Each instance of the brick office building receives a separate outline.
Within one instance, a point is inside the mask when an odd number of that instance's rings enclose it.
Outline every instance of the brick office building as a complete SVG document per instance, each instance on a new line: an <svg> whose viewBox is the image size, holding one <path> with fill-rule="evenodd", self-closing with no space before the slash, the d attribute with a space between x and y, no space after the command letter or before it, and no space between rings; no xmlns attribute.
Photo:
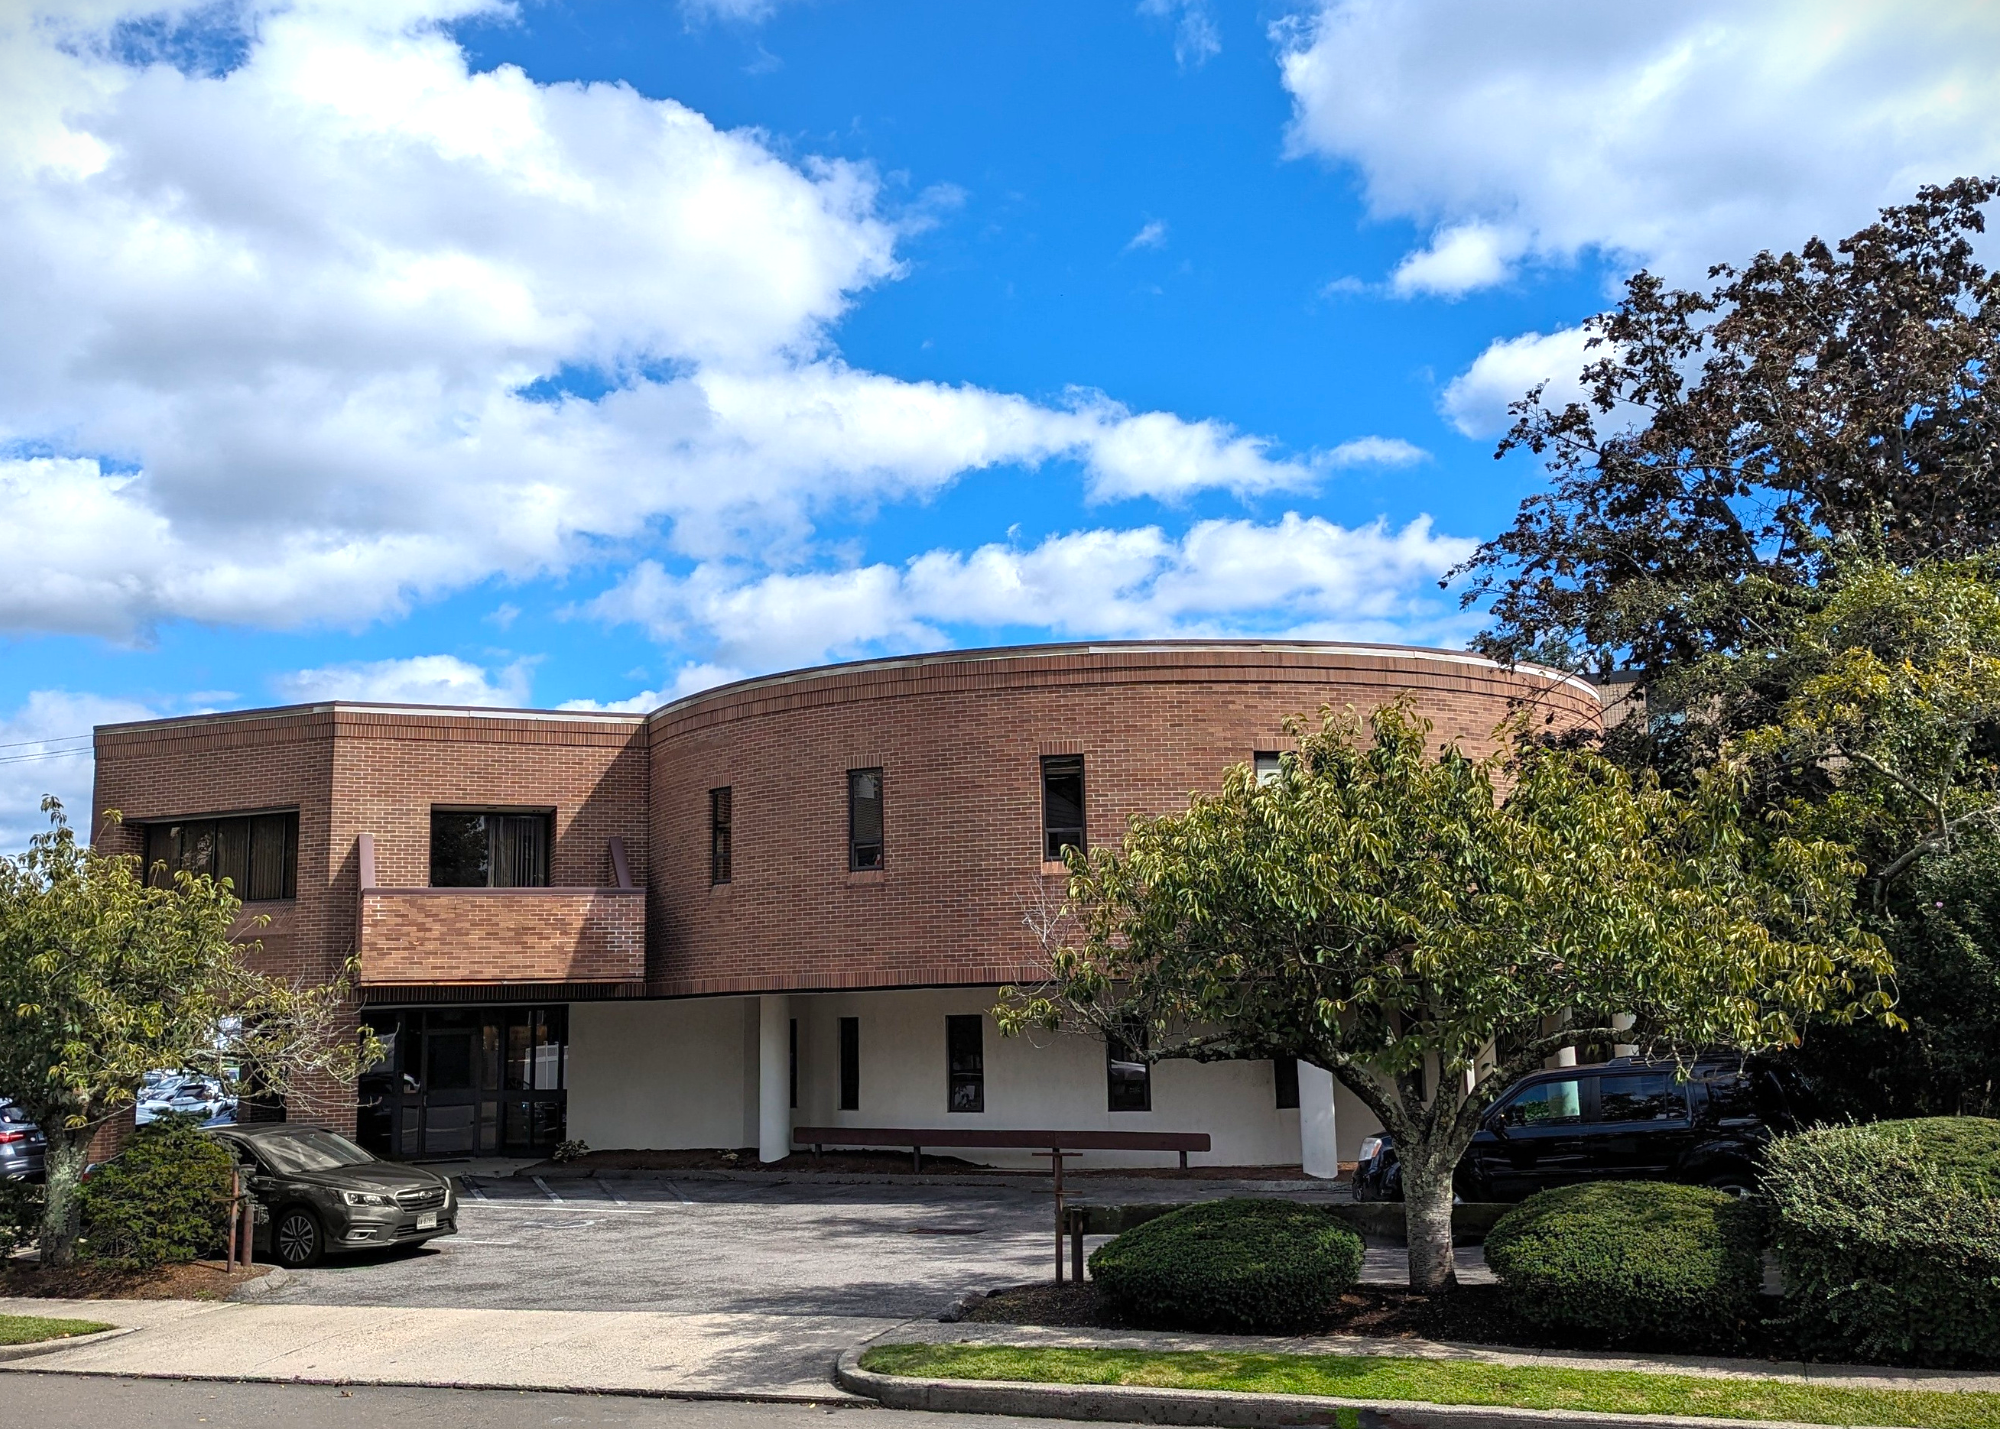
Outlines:
<svg viewBox="0 0 2000 1429"><path fill-rule="evenodd" d="M291 1112L351 1128L377 1151L401 1157L540 1152L567 1135L605 1149L758 1146L767 1159L785 1153L787 1125L1062 1127L1209 1131L1215 1164L1330 1164L1348 1158L1372 1119L1322 1072L1259 1063L1130 1065L1100 1043L1070 1036L1002 1041L986 1013L1000 984L1035 979L1038 949L1023 915L1061 887L1060 845L1116 840L1130 815L1170 811L1233 764L1276 756L1285 718L1328 702L1365 711L1408 691L1444 738L1481 751L1515 702L1532 701L1559 726L1600 721L1599 699L1585 682L1529 666L1508 670L1468 654L1374 646L1248 642L1156 642L969 651L859 663L743 681L638 715L325 704L100 727L95 808L124 816L97 829L100 846L234 878L266 970L326 979L357 960L359 1008L392 1050L358 1088L331 1088Z"/></svg>

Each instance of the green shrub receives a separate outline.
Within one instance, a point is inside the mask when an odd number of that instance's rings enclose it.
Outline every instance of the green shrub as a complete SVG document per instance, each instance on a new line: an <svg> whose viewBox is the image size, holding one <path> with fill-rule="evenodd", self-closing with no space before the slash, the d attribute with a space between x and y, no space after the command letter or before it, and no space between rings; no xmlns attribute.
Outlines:
<svg viewBox="0 0 2000 1429"><path fill-rule="evenodd" d="M21 1247L32 1244L36 1239L42 1212L42 1186L22 1180L0 1180L0 1261Z"/></svg>
<svg viewBox="0 0 2000 1429"><path fill-rule="evenodd" d="M1788 1320L1803 1347L1817 1353L1864 1360L1944 1366L2000 1363L2000 1120L1969 1118L1936 1118L1821 1128L1780 1140L1768 1152L1765 1186L1775 1209L1775 1242L1787 1283Z"/></svg>
<svg viewBox="0 0 2000 1429"><path fill-rule="evenodd" d="M121 1154L92 1174L82 1187L80 1258L134 1269L187 1261L218 1251L225 1242L232 1181L232 1158L220 1143L202 1134L190 1119L167 1118L137 1130Z"/></svg>
<svg viewBox="0 0 2000 1429"><path fill-rule="evenodd" d="M1725 1349L1741 1343L1750 1324L1761 1279L1761 1211L1754 1205L1712 1189L1663 1183L1611 1181L1557 1189L1532 1196L1501 1218L1485 1242L1486 1260L1500 1278L1513 1313L1541 1329L1596 1345L1646 1344Z"/></svg>
<svg viewBox="0 0 2000 1429"><path fill-rule="evenodd" d="M1285 1332L1310 1329L1324 1323L1339 1295L1359 1279L1363 1243L1323 1209L1282 1200L1234 1198L1187 1207L1137 1226L1097 1250L1088 1262L1102 1298L1115 1313L1135 1324L1232 1332Z"/></svg>

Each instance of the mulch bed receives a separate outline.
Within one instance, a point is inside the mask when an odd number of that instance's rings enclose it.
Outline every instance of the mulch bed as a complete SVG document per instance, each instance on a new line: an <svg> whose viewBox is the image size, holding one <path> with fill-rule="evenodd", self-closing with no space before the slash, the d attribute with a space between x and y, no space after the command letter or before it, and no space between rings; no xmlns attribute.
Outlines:
<svg viewBox="0 0 2000 1429"><path fill-rule="evenodd" d="M0 1296L75 1299L224 1299L241 1286L269 1273L274 1267L259 1263L230 1274L220 1261L201 1261L141 1271L121 1270L105 1266L79 1265L63 1270L42 1270L32 1262L18 1260L0 1269Z"/></svg>

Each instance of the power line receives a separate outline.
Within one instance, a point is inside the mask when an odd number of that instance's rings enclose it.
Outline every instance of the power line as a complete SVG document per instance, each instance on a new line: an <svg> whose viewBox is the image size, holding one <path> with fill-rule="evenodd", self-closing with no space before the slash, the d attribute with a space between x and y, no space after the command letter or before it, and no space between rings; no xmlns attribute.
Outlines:
<svg viewBox="0 0 2000 1429"><path fill-rule="evenodd" d="M68 736L58 736L10 742L0 742L0 749L21 747L28 745L44 745L68 743L78 740L87 740L95 738L92 732Z"/></svg>
<svg viewBox="0 0 2000 1429"><path fill-rule="evenodd" d="M20 762L32 762L89 755L94 751L90 749L61 750L30 754L5 756L0 756L0 766Z"/></svg>

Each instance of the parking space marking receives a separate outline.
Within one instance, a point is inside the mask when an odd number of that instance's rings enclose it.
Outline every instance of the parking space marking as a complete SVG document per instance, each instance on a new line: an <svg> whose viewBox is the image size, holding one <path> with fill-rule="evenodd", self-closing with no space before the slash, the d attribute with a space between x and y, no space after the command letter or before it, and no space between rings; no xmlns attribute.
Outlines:
<svg viewBox="0 0 2000 1429"><path fill-rule="evenodd" d="M677 1185L670 1181L661 1182L677 1199L681 1204L688 1205L694 1204L693 1200Z"/></svg>
<svg viewBox="0 0 2000 1429"><path fill-rule="evenodd" d="M534 1183L548 1199L559 1204L563 1202L563 1198L553 1191L540 1176L531 1178Z"/></svg>
<svg viewBox="0 0 2000 1429"><path fill-rule="evenodd" d="M489 1199L485 1192L472 1177L460 1177L460 1186L469 1192L476 1200L485 1201Z"/></svg>
<svg viewBox="0 0 2000 1429"><path fill-rule="evenodd" d="M618 1195L606 1182L598 1180L594 1183L614 1204L622 1206L629 1204L626 1200Z"/></svg>

